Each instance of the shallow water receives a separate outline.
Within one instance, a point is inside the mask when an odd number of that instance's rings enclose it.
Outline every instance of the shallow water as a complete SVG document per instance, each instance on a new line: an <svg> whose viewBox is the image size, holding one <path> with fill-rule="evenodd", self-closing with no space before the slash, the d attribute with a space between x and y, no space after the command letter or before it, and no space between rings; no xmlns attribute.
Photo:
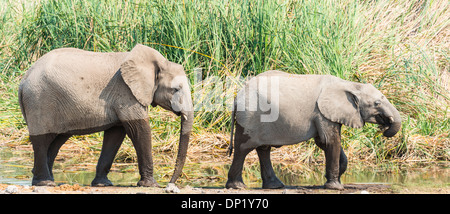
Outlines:
<svg viewBox="0 0 450 214"><path fill-rule="evenodd" d="M369 167L355 164L349 165L347 170L341 178L344 184L354 183L379 184L409 184L421 186L422 185L439 185L450 186L450 169L448 161L443 163L433 163L409 165L387 164L382 164L376 167ZM32 154L24 154L16 152L8 148L2 148L0 151L0 183L14 184L19 185L31 185ZM185 176L179 180L185 185L197 187L222 187L226 184L227 174L230 164L212 163L187 163L184 169ZM290 186L300 186L323 185L326 180L324 176L324 165L286 166L282 164L273 164L277 175L284 184ZM66 165L56 162L53 171L56 183L91 185L89 184L95 176L95 163L74 166ZM136 164L115 164L108 177L115 185L130 186L136 185L139 178ZM243 178L248 187L255 188L261 187L261 182L259 167L257 164L250 165L246 164L243 174ZM155 178L159 183L163 185L168 182L172 173L173 166L169 164L161 164L155 163Z"/></svg>

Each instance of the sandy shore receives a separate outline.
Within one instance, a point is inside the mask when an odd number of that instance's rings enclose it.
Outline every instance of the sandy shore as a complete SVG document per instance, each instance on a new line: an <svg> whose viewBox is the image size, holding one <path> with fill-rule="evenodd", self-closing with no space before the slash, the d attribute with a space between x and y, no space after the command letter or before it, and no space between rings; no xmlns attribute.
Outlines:
<svg viewBox="0 0 450 214"><path fill-rule="evenodd" d="M446 194L450 193L450 188L442 188L422 190L416 189L399 188L384 184L345 184L345 190L332 190L324 189L323 186L293 186L282 189L269 190L257 188L253 189L246 189L238 190L222 188L213 188L203 187L203 188L187 186L181 187L179 194L378 194L407 193L441 193ZM54 187L44 187L0 184L0 194L167 194L164 188L152 188L146 187L124 186L98 187L82 186L76 184L72 185L64 184Z"/></svg>

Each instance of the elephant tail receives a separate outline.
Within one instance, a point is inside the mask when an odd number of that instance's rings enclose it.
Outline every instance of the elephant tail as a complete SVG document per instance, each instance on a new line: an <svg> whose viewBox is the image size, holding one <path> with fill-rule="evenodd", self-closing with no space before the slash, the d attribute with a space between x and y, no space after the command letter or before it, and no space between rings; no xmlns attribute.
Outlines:
<svg viewBox="0 0 450 214"><path fill-rule="evenodd" d="M25 121L26 122L27 120L24 107L23 102L23 97L22 92L23 94L23 88L22 84L20 84L18 92L18 99L21 111Z"/></svg>
<svg viewBox="0 0 450 214"><path fill-rule="evenodd" d="M230 157L233 151L234 129L235 118L236 104L236 100L234 100L233 107L231 115L231 130L230 143L228 148L227 155Z"/></svg>

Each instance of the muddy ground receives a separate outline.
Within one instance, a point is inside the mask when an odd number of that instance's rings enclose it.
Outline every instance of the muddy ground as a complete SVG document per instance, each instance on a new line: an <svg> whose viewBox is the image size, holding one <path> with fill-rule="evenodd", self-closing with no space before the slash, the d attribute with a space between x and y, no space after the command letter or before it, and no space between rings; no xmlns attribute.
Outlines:
<svg viewBox="0 0 450 214"><path fill-rule="evenodd" d="M206 187L200 188L188 186L180 187L180 191L179 194L388 194L407 193L411 194L420 193L450 194L450 188L446 187L442 188L431 188L407 187L395 185L379 184L344 184L345 190L330 190L326 189L322 186L290 186L283 189L269 190L259 188L238 190L221 188L210 188ZM76 184L72 185L64 184L54 187L42 187L0 184L0 194L167 194L164 188L155 188L128 186L96 187L82 186Z"/></svg>

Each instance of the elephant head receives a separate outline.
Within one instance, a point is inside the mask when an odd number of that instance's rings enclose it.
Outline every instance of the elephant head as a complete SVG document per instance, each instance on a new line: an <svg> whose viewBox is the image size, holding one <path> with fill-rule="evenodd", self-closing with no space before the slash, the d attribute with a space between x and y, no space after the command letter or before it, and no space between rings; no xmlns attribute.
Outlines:
<svg viewBox="0 0 450 214"><path fill-rule="evenodd" d="M360 128L364 126L365 122L379 124L383 131L383 135L387 137L392 137L401 129L401 118L397 109L387 100L385 96L372 85L339 80L331 84L325 85L320 94L317 102L320 112L328 119L334 122L340 123L355 128Z"/></svg>
<svg viewBox="0 0 450 214"><path fill-rule="evenodd" d="M169 61L162 56L159 52L149 47L142 45L138 45L131 50L121 67L121 74L124 81L126 83L137 100L144 106L152 105L154 107L158 105L167 110L174 112L176 115L181 116L181 125L178 154L174 173L171 179L170 183L174 183L180 175L185 162L189 140L193 122L193 107L189 85L183 66Z"/></svg>

